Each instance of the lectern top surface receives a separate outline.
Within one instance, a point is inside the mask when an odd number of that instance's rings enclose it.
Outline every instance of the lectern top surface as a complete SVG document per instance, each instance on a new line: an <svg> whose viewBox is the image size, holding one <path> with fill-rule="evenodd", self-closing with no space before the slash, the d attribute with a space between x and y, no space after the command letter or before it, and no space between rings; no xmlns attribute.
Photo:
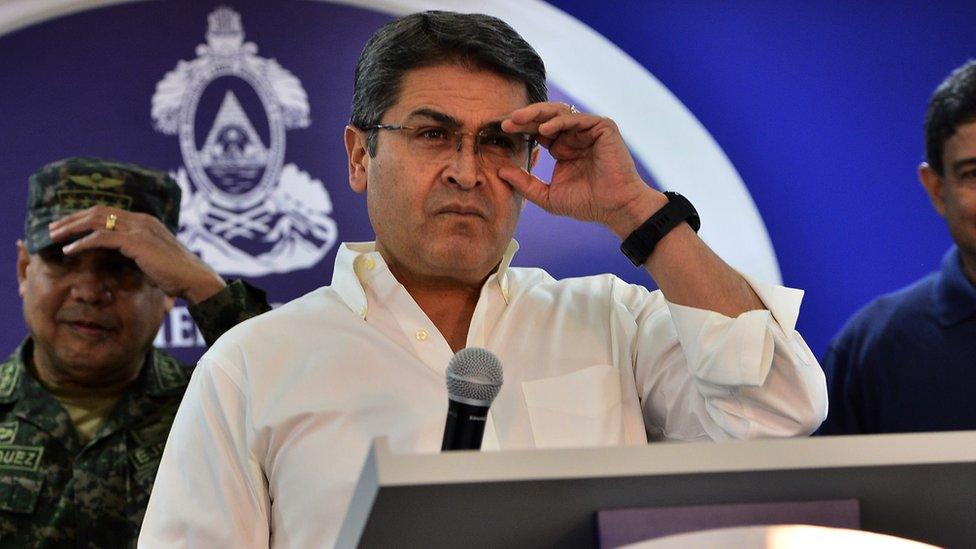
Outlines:
<svg viewBox="0 0 976 549"><path fill-rule="evenodd" d="M657 443L639 446L576 449L467 452L453 452L445 454L393 454L384 438L377 439L372 450L380 485L386 486L578 478L620 477L695 473L852 467L872 467L890 465L976 462L976 431L956 432L824 437L746 441L677 443Z"/></svg>

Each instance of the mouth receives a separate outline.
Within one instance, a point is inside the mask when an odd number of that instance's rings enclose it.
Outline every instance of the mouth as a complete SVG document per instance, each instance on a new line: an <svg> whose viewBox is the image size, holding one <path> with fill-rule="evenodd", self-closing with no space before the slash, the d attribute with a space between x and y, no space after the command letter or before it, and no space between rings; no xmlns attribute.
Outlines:
<svg viewBox="0 0 976 549"><path fill-rule="evenodd" d="M114 326L104 323L88 320L72 320L63 322L74 332L86 337L103 337L116 331Z"/></svg>
<svg viewBox="0 0 976 549"><path fill-rule="evenodd" d="M469 217L475 217L483 219L487 219L486 213L482 210L478 208L470 206L450 205L438 209L435 213L438 215L451 215Z"/></svg>

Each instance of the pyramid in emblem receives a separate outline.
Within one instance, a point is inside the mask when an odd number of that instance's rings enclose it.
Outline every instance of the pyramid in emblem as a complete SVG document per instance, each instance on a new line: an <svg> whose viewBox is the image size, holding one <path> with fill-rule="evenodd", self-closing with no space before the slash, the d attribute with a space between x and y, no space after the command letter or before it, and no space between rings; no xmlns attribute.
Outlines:
<svg viewBox="0 0 976 549"><path fill-rule="evenodd" d="M200 153L200 157L204 168L212 178L228 191L234 194L246 192L255 185L267 164L269 152L232 91L227 91Z"/></svg>

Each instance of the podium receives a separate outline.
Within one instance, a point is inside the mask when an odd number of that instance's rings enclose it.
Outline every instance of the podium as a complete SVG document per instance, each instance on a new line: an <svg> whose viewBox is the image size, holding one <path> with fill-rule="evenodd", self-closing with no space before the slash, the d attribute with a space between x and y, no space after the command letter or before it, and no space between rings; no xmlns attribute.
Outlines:
<svg viewBox="0 0 976 549"><path fill-rule="evenodd" d="M976 431L957 432L694 443L657 443L627 447L399 455L391 453L386 439L376 439L361 473L337 543L341 547L597 547L596 512L619 508L858 499L862 529L948 547L969 546L976 537Z"/></svg>

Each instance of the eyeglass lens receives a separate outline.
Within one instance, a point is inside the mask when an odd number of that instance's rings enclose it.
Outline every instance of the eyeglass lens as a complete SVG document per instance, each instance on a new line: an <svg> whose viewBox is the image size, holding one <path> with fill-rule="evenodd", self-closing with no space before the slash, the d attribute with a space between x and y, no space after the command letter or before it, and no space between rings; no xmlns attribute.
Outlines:
<svg viewBox="0 0 976 549"><path fill-rule="evenodd" d="M510 134L503 132L498 128L487 128L474 135L474 149L484 165L500 167L510 165L525 166L528 160L531 140L523 134ZM473 134L436 125L426 125L415 127L402 127L410 143L411 148L433 160L448 160L458 153L464 145L464 136Z"/></svg>

